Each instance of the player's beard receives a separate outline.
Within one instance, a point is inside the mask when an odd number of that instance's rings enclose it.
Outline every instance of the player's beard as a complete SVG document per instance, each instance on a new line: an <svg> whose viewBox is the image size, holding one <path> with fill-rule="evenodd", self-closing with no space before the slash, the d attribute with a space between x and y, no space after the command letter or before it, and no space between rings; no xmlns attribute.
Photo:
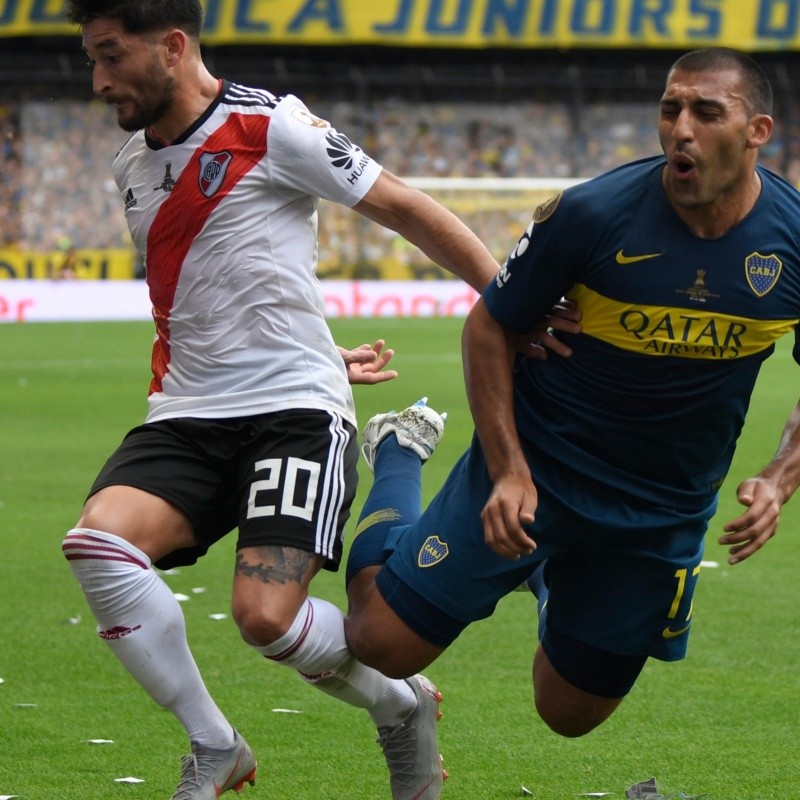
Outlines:
<svg viewBox="0 0 800 800"><path fill-rule="evenodd" d="M117 107L117 122L120 128L129 132L134 132L155 124L163 117L172 105L174 89L174 78L168 74L162 74L154 77L144 79L134 86L136 98L127 97L125 102L133 107L129 114L123 114L123 107Z"/></svg>

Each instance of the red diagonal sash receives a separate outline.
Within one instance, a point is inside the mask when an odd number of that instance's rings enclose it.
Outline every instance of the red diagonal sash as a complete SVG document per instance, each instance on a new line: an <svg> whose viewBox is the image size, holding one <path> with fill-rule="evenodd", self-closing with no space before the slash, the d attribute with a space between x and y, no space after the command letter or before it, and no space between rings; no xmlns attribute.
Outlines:
<svg viewBox="0 0 800 800"><path fill-rule="evenodd" d="M259 115L231 114L226 121L196 150L178 178L169 196L162 204L149 230L147 240L147 277L157 334L152 353L152 378L150 393L161 391L163 379L169 369L170 357L170 315L182 266L191 245L203 228L212 212L242 178L262 160L267 150L266 137L270 117ZM205 152L215 152L227 150L232 156L222 186L210 197L206 197L201 190L198 178L201 167L200 156Z"/></svg>

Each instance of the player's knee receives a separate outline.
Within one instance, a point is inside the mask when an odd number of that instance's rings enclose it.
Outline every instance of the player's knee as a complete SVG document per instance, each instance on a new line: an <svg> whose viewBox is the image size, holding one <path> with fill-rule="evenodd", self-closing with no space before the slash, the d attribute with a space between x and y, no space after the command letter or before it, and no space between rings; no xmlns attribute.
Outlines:
<svg viewBox="0 0 800 800"><path fill-rule="evenodd" d="M560 703L558 698L548 697L542 697L540 692L536 692L535 701L537 713L552 731L566 738L576 738L586 735L608 718L612 711L589 705L579 706L570 703L566 704Z"/></svg>
<svg viewBox="0 0 800 800"><path fill-rule="evenodd" d="M419 636L391 612L377 613L373 605L365 610L352 609L345 619L345 635L349 649L358 660L391 678L400 679L410 677L426 668L440 655L444 648L433 645Z"/></svg>
<svg viewBox="0 0 800 800"><path fill-rule="evenodd" d="M345 619L345 636L349 649L358 661L381 672L389 678L404 678L409 677L419 671L406 663L404 659L398 658L398 651L391 637L386 635L386 629L379 625L371 624L364 615L353 614L352 611Z"/></svg>
<svg viewBox="0 0 800 800"><path fill-rule="evenodd" d="M533 665L534 698L537 712L542 719L554 732L571 739L585 735L604 722L614 712L630 689L645 661L645 657L621 656L603 651L556 633L548 628L536 653Z"/></svg>
<svg viewBox="0 0 800 800"><path fill-rule="evenodd" d="M344 622L345 636L349 650L361 663L380 670L378 663L386 659L386 651L379 632L373 632L365 621L364 616L354 611L351 604L351 609Z"/></svg>
<svg viewBox="0 0 800 800"><path fill-rule="evenodd" d="M238 627L243 640L252 646L265 646L275 642L288 632L296 615L296 611L275 604L234 602L232 608L232 615Z"/></svg>

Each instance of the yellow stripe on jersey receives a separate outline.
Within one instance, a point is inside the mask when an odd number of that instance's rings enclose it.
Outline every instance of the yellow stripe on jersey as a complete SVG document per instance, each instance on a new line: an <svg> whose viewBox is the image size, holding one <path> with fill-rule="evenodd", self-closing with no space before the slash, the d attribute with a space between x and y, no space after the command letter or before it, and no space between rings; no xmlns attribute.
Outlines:
<svg viewBox="0 0 800 800"><path fill-rule="evenodd" d="M783 335L792 331L799 319L775 320L761 320L718 313L711 310L664 306L634 304L612 300L579 283L570 291L569 297L576 302L583 315L581 324L584 333L619 348L644 355L681 357L714 360L740 358L762 352Z"/></svg>

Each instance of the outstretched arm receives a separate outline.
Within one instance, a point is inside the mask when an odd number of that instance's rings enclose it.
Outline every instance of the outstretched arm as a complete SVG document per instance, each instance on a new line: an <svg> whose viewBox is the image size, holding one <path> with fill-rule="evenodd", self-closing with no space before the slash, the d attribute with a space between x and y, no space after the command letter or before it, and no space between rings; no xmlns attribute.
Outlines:
<svg viewBox="0 0 800 800"><path fill-rule="evenodd" d="M481 515L486 543L497 553L508 558L516 558L532 553L536 546L522 526L533 522L538 497L527 461L522 450L515 423L513 404L512 371L513 346L505 331L491 317L480 299L470 313L463 332L462 347L467 396L479 439L494 487Z"/></svg>
<svg viewBox="0 0 800 800"><path fill-rule="evenodd" d="M426 194L410 186L388 171L384 170L362 200L353 209L383 226L393 230L418 247L434 262L461 278L480 293L499 270L499 265L480 239L456 216Z"/></svg>
<svg viewBox="0 0 800 800"><path fill-rule="evenodd" d="M719 540L720 544L729 546L729 564L736 564L748 558L764 546L767 541L775 535L779 521L780 510L800 484L800 402L797 403L784 428L777 453L767 466L755 476L742 482L737 488L737 499L747 509L744 513L724 526L725 533Z"/></svg>
<svg viewBox="0 0 800 800"><path fill-rule="evenodd" d="M461 220L426 194L408 185L385 169L362 201L354 206L355 210L377 223L395 231L422 250L430 259L462 279L481 293L498 271L499 265L483 243ZM550 313L534 331L527 335L513 338L515 348L530 357L542 360L548 358L548 351L564 357L571 355L571 349L557 338L557 332L579 333L581 314L573 303L565 299L555 305Z"/></svg>
<svg viewBox="0 0 800 800"><path fill-rule="evenodd" d="M548 351L566 358L571 355L571 349L557 338L556 334L560 331L579 334L581 314L571 301L563 300L557 304L537 328L528 335L509 337L514 349L536 359L543 360L548 359ZM352 350L336 346L346 366L349 383L353 385L360 384L372 385L394 379L399 375L396 370L385 369L394 355L394 349L385 349L385 340L379 339L372 345L365 343Z"/></svg>

